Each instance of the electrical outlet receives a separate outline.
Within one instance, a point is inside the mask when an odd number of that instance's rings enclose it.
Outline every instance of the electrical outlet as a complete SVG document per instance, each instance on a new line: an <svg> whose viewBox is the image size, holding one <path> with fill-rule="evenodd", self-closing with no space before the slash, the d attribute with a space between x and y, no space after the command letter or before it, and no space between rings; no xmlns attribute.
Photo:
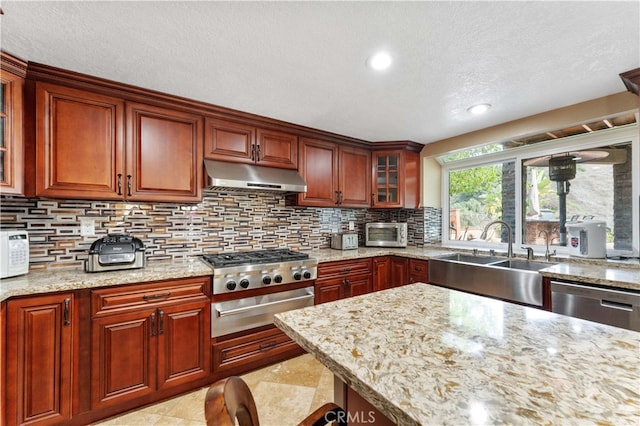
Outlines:
<svg viewBox="0 0 640 426"><path fill-rule="evenodd" d="M349 222L348 226L350 231L356 230L355 229L355 225L353 221L349 221Z"/></svg>
<svg viewBox="0 0 640 426"><path fill-rule="evenodd" d="M80 224L80 232L81 236L91 236L95 235L95 221L92 219L81 219Z"/></svg>

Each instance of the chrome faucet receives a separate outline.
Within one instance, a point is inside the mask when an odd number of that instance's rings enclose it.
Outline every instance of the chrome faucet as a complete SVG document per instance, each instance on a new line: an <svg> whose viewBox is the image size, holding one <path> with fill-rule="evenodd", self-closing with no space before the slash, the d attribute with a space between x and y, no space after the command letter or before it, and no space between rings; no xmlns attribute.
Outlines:
<svg viewBox="0 0 640 426"><path fill-rule="evenodd" d="M538 235L539 238L544 232L546 245L545 258L546 262L551 260L551 256L556 254L556 250L553 251L553 253L550 253L549 248L550 240L550 236L548 231L546 230L541 230Z"/></svg>
<svg viewBox="0 0 640 426"><path fill-rule="evenodd" d="M527 252L527 260L534 260L534 252L533 248L528 246L523 246L525 247L521 247L521 248L526 250Z"/></svg>
<svg viewBox="0 0 640 426"><path fill-rule="evenodd" d="M506 222L502 220L495 220L486 225L480 237L482 239L486 238L489 227L495 224L501 224L507 228L508 234L508 240L507 257L513 257L513 246L512 229L510 225Z"/></svg>

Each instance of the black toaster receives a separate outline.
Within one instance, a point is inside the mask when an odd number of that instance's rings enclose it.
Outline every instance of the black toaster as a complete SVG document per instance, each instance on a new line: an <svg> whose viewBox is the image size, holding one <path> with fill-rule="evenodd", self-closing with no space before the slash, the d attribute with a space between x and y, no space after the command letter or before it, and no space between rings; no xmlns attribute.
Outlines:
<svg viewBox="0 0 640 426"><path fill-rule="evenodd" d="M93 242L89 251L88 257L85 263L85 272L96 272L116 270L141 268L145 266L145 248L143 242L138 238L125 234L110 234L105 237L99 239Z"/></svg>

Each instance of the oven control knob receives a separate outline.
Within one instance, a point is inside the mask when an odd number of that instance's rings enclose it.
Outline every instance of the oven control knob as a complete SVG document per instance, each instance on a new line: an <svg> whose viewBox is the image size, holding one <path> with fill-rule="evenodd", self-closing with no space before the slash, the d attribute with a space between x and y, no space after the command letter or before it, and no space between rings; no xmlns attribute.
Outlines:
<svg viewBox="0 0 640 426"><path fill-rule="evenodd" d="M236 282L232 280L231 280L226 283L226 288L229 290L235 290L236 286Z"/></svg>
<svg viewBox="0 0 640 426"><path fill-rule="evenodd" d="M271 277L267 275L265 275L262 280L263 284L267 285L271 283Z"/></svg>
<svg viewBox="0 0 640 426"><path fill-rule="evenodd" d="M295 272L293 276L295 280L300 280L302 279L302 275L301 272L297 271L298 272Z"/></svg>
<svg viewBox="0 0 640 426"><path fill-rule="evenodd" d="M250 283L248 279L242 279L239 284L241 285L239 286L245 289L249 287Z"/></svg>
<svg viewBox="0 0 640 426"><path fill-rule="evenodd" d="M283 280L282 276L280 275L276 275L274 278L275 283L281 283Z"/></svg>
<svg viewBox="0 0 640 426"><path fill-rule="evenodd" d="M303 275L305 279L310 279L311 277L311 273L308 271L304 271L304 274Z"/></svg>

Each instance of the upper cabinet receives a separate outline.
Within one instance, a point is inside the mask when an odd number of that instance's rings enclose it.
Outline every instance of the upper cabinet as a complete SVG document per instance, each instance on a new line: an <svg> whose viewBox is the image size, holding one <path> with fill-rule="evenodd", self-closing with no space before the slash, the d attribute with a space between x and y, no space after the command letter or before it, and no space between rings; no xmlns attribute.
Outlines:
<svg viewBox="0 0 640 426"><path fill-rule="evenodd" d="M26 74L26 63L3 52L0 58L0 66L1 70L0 77L0 194L15 194L22 195L24 190L24 181L23 158L24 152L23 129L23 100L24 78Z"/></svg>
<svg viewBox="0 0 640 426"><path fill-rule="evenodd" d="M202 120L200 116L158 107L135 103L127 103L127 140L126 155L127 189L125 194L127 199L151 201L174 201L195 202L202 199Z"/></svg>
<svg viewBox="0 0 640 426"><path fill-rule="evenodd" d="M121 99L46 83L36 83L36 195L48 197L78 198L116 200L124 198L123 187L126 183L126 175L124 171L124 103Z"/></svg>
<svg viewBox="0 0 640 426"><path fill-rule="evenodd" d="M210 159L289 169L298 169L298 139L296 135L284 132L259 128L251 125L219 119L205 118L205 150L204 157Z"/></svg>
<svg viewBox="0 0 640 426"><path fill-rule="evenodd" d="M297 195L297 205L321 207L370 207L371 201L371 183L370 179L371 167L371 155L368 149L336 144L331 142L319 140L302 138L300 142L300 155L299 170L307 185L307 192Z"/></svg>
<svg viewBox="0 0 640 426"><path fill-rule="evenodd" d="M375 149L372 153L372 162L373 200L371 205L375 208L417 208L419 204L419 193L420 187L419 182L420 174L418 145L413 143L406 143L406 148Z"/></svg>
<svg viewBox="0 0 640 426"><path fill-rule="evenodd" d="M172 201L195 202L201 200L202 182L202 120L200 116L139 103L127 103L120 98L54 84L36 82L36 195L46 197L141 201Z"/></svg>

